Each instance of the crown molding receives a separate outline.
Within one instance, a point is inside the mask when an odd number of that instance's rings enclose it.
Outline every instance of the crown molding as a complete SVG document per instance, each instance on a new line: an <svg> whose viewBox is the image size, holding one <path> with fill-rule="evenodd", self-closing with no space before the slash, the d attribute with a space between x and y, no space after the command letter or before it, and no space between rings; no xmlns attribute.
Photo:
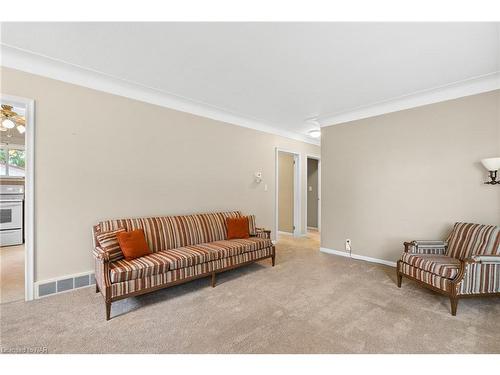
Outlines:
<svg viewBox="0 0 500 375"><path fill-rule="evenodd" d="M1 43L1 58L0 65L6 67L58 80L96 90L156 105L239 126L315 145L320 145L319 141L302 134L281 129L278 127L219 108L143 85L118 78L106 74L35 53L7 45Z"/></svg>
<svg viewBox="0 0 500 375"><path fill-rule="evenodd" d="M500 89L500 72L493 72L493 73L457 82L431 89L417 92L370 105L328 116L323 116L318 119L322 127L325 127L348 122L363 119L394 112L413 108L463 97Z"/></svg>

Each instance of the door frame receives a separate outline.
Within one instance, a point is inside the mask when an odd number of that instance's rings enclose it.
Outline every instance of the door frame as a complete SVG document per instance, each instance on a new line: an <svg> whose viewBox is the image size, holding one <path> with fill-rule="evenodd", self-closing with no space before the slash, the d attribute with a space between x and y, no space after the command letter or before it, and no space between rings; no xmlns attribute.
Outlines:
<svg viewBox="0 0 500 375"><path fill-rule="evenodd" d="M279 152L289 153L288 154L293 154L295 163L294 168L294 196L293 219L294 230L293 233L294 236L301 236L301 162L300 152L292 150L276 147L275 150L275 233L278 233L279 205L279 164L278 160Z"/></svg>
<svg viewBox="0 0 500 375"><path fill-rule="evenodd" d="M24 211L25 263L25 301L31 301L34 297L34 264L35 242L35 199L34 188L35 184L34 180L35 174L35 101L32 99L14 96L1 93L0 99L3 104L26 108L25 153L25 160L26 164L25 171L25 198Z"/></svg>
<svg viewBox="0 0 500 375"><path fill-rule="evenodd" d="M306 176L308 176L308 166L307 159L314 159L318 161L318 216L317 220L318 226L318 232L322 231L321 230L321 160L320 156L316 155L306 154ZM308 217L308 213L307 209L308 205L308 196L306 195L305 205L306 209L306 214L305 218L306 222L306 229L309 228L307 224ZM306 182L306 194L308 191L308 185Z"/></svg>

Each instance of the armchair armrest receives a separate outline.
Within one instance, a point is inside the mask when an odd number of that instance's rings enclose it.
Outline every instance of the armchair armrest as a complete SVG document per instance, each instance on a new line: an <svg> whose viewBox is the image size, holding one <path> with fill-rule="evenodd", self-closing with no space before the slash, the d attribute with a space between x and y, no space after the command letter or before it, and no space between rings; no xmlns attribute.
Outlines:
<svg viewBox="0 0 500 375"><path fill-rule="evenodd" d="M500 278L500 255L474 255L462 261L461 262L461 267L458 275L452 282L452 286L458 295L470 295L479 294L500 293L500 285L497 283Z"/></svg>
<svg viewBox="0 0 500 375"><path fill-rule="evenodd" d="M415 240L410 242L404 242L405 252L416 254L429 254L444 255L446 252L447 245L446 241L434 240L436 241Z"/></svg>
<svg viewBox="0 0 500 375"><path fill-rule="evenodd" d="M256 228L256 236L259 237L269 239L271 239L271 231L263 228Z"/></svg>
<svg viewBox="0 0 500 375"><path fill-rule="evenodd" d="M486 264L500 264L500 255L474 255L470 258L470 262Z"/></svg>

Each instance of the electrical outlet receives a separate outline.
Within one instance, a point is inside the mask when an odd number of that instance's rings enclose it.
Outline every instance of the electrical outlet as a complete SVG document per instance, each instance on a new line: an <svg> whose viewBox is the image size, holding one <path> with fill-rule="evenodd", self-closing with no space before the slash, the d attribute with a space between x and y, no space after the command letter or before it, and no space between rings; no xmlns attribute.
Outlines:
<svg viewBox="0 0 500 375"><path fill-rule="evenodd" d="M350 239L346 239L345 242L345 250L349 252L351 252L351 241Z"/></svg>

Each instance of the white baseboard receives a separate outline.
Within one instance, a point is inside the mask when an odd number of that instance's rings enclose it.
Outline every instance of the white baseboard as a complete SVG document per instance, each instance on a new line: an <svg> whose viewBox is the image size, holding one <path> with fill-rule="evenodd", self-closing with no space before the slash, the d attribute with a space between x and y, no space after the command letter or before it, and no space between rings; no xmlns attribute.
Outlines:
<svg viewBox="0 0 500 375"><path fill-rule="evenodd" d="M303 237L307 236L307 233L295 233L280 231L276 232L280 235L288 236L297 238L299 237Z"/></svg>
<svg viewBox="0 0 500 375"><path fill-rule="evenodd" d="M322 247L320 247L320 251L326 253L341 256L346 257L350 257L350 255L348 252L331 249Z"/></svg>
<svg viewBox="0 0 500 375"><path fill-rule="evenodd" d="M356 254L352 254L351 257L355 259L362 260L374 263L377 263L393 267L396 267L396 262L386 260L382 259L374 258Z"/></svg>
<svg viewBox="0 0 500 375"><path fill-rule="evenodd" d="M349 253L345 251L341 251L322 247L320 249L321 252L340 256L351 258L358 260L368 261L369 262L381 264L393 267L396 267L396 262L381 259L369 257L362 255L351 253L350 255Z"/></svg>

